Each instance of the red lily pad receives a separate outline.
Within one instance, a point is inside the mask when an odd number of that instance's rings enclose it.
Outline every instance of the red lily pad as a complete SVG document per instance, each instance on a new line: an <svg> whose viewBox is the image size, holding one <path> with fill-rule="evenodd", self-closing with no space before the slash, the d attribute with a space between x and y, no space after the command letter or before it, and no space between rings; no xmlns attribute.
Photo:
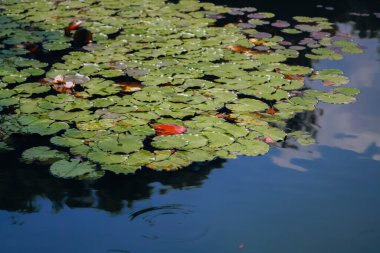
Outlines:
<svg viewBox="0 0 380 253"><path fill-rule="evenodd" d="M156 132L156 135L159 136L166 136L180 134L185 133L187 130L188 129L184 127L179 125L173 124L160 124L153 127Z"/></svg>

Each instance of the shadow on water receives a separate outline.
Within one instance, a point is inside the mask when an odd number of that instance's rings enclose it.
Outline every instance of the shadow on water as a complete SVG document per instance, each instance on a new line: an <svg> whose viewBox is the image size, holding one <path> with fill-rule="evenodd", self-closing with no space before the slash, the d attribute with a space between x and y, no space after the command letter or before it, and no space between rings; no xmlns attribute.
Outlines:
<svg viewBox="0 0 380 253"><path fill-rule="evenodd" d="M16 155L6 157L7 162L4 164L5 156L1 159L3 163L0 173L0 209L10 211L14 211L27 213L39 211L36 201L37 197L48 199L52 205L52 209L57 212L66 206L70 208L94 208L104 210L111 213L118 213L122 211L125 206L131 207L134 201L144 199L149 199L153 193L164 194L173 189L186 189L190 187L197 187L201 186L208 176L212 169L222 168L225 160L219 159L211 162L194 164L180 171L164 172L160 172L147 169L142 170L133 175L120 175L108 174L104 177L96 181L63 180L50 175L48 167L42 166L33 166L19 163ZM161 185L158 190L150 184L157 183ZM132 220L140 214L139 213L130 216Z"/></svg>
<svg viewBox="0 0 380 253"><path fill-rule="evenodd" d="M212 2L216 4L226 5L232 7L241 7L252 6L252 5L260 11L267 11L275 13L277 19L281 19L299 15L304 16L319 16L328 18L330 21L335 23L340 22L354 22L354 28L358 31L361 38L375 38L379 33L379 29L380 25L378 19L372 14L375 12L379 12L379 0L367 0L363 1L353 0L342 0L338 1L324 0L312 0L308 1L296 0L283 1L277 0L268 2L264 1L254 1L254 2L247 0L234 1L222 0L215 0L213 1L203 1L206 2ZM366 14L371 14L368 16L361 16L357 14Z"/></svg>

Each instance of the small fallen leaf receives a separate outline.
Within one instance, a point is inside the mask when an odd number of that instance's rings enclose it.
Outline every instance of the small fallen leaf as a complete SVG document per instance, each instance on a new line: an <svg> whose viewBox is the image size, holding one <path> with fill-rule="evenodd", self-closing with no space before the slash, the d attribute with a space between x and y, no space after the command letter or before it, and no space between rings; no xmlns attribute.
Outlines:
<svg viewBox="0 0 380 253"><path fill-rule="evenodd" d="M156 135L159 136L167 136L172 135L181 134L187 131L187 128L184 127L179 125L173 124L160 124L153 127L156 132Z"/></svg>
<svg viewBox="0 0 380 253"><path fill-rule="evenodd" d="M260 40L255 38L251 38L250 40L249 38L249 41L257 46L260 46L265 44L265 41L264 40Z"/></svg>
<svg viewBox="0 0 380 253"><path fill-rule="evenodd" d="M285 74L284 77L285 79L290 80L294 80L302 82L304 82L305 78L303 75L293 75Z"/></svg>
<svg viewBox="0 0 380 253"><path fill-rule="evenodd" d="M277 114L275 113L277 112L275 108L272 107L268 109L264 112L271 115Z"/></svg>
<svg viewBox="0 0 380 253"><path fill-rule="evenodd" d="M231 45L226 47L227 49L233 52L239 53L247 55L251 55L264 54L265 52L250 50L252 49L243 46L237 45Z"/></svg>
<svg viewBox="0 0 380 253"><path fill-rule="evenodd" d="M122 89L122 91L126 93L130 93L138 91L142 89L144 85L138 82L122 82L118 84Z"/></svg>

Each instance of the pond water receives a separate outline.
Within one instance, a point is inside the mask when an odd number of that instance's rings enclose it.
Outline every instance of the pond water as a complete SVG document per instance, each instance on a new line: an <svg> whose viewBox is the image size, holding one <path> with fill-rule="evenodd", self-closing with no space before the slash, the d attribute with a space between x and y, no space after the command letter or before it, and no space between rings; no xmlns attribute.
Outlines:
<svg viewBox="0 0 380 253"><path fill-rule="evenodd" d="M350 86L360 89L361 93L355 103L347 105L318 104L317 110L301 113L288 123L291 128L310 131L318 143L314 145L304 146L292 143L272 148L266 155L255 157L239 157L234 160L218 159L210 162L198 163L179 171L161 172L144 169L133 175L108 175L96 181L83 181L62 179L51 176L47 167L26 165L18 162L17 154L0 154L0 252L8 253L19 252L89 252L93 253L112 252L199 252L249 252L272 253L276 252L309 253L354 253L359 252L380 253L380 114L380 19L373 14L380 12L378 1L283 1L272 1L253 3L259 10L276 13L278 18L288 18L295 15L328 17L341 32L350 33L356 41L365 48L365 53L356 55L347 55L339 62L327 60L311 61L314 69L339 68L350 78ZM228 4L233 7L251 6L251 1L213 1L219 4Z"/></svg>

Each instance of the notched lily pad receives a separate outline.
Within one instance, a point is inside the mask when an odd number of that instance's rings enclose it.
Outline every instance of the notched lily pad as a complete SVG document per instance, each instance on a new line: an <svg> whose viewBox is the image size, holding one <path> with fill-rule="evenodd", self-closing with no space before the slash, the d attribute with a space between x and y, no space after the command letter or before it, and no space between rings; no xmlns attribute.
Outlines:
<svg viewBox="0 0 380 253"><path fill-rule="evenodd" d="M87 175L87 174L94 173L95 171L95 165L89 162L83 162L79 159L73 159L69 160L60 160L52 164L50 168L50 172L55 176L63 178L74 178Z"/></svg>
<svg viewBox="0 0 380 253"><path fill-rule="evenodd" d="M32 163L51 164L59 160L68 158L68 154L64 152L52 149L50 147L44 146L38 146L25 150L22 155L22 161L26 163Z"/></svg>

